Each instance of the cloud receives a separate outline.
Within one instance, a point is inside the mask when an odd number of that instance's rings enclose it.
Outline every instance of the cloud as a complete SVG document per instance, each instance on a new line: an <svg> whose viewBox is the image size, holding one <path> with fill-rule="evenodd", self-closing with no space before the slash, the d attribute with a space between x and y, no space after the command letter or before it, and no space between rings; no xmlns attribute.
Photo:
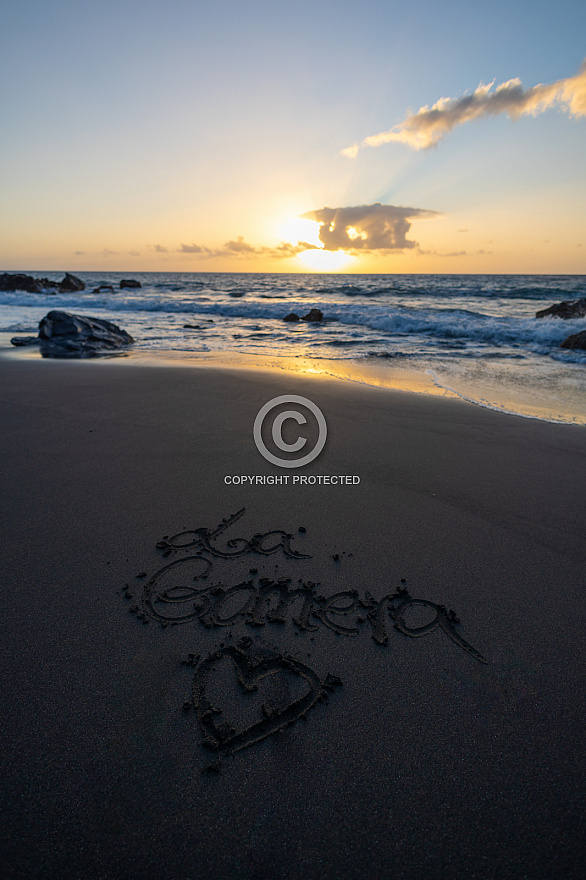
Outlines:
<svg viewBox="0 0 586 880"><path fill-rule="evenodd" d="M181 244L177 252L205 257L255 257L259 256L277 258L284 258L293 257L309 249L313 249L317 246L304 242L291 243L281 242L278 246L272 247L252 245L245 241L244 236L239 236L235 239L229 240L221 248L211 248L194 244L189 245Z"/></svg>
<svg viewBox="0 0 586 880"><path fill-rule="evenodd" d="M302 241L299 241L295 244L286 242L282 242L279 246L269 249L274 257L292 257L309 250L315 250L320 249L314 244Z"/></svg>
<svg viewBox="0 0 586 880"><path fill-rule="evenodd" d="M493 254L493 251L487 251L483 249L476 250L475 252L471 252L464 250L449 252L438 252L437 250L431 249L423 250L425 249L418 248L416 253L419 256L450 257L458 257L478 255L489 255Z"/></svg>
<svg viewBox="0 0 586 880"><path fill-rule="evenodd" d="M576 75L548 84L540 84L525 90L518 78L503 83L492 90L494 81L488 85L479 85L475 91L460 98L441 98L431 107L425 106L388 131L367 137L361 145L374 147L391 142L404 143L416 150L427 149L436 145L457 126L482 117L505 114L513 120L526 115L538 115L549 109L560 108L574 118L586 116L586 60ZM345 157L354 158L358 153L358 144L341 151Z"/></svg>
<svg viewBox="0 0 586 880"><path fill-rule="evenodd" d="M178 253L196 254L200 254L209 253L209 249L200 246L193 243L189 245L182 243L178 249Z"/></svg>
<svg viewBox="0 0 586 880"><path fill-rule="evenodd" d="M215 252L216 255L233 255L256 256L264 256L276 258L283 258L295 256L309 249L316 249L316 245L310 244L306 242L299 241L295 244L286 242L281 242L277 247L270 247L264 246L256 247L247 243L241 235L235 240L226 242L222 249Z"/></svg>
<svg viewBox="0 0 586 880"><path fill-rule="evenodd" d="M254 254L258 254L264 251L264 248L256 248L246 242L242 236L238 236L237 239L226 242L222 250L227 254L233 253L234 254L243 254L247 255Z"/></svg>
<svg viewBox="0 0 586 880"><path fill-rule="evenodd" d="M416 247L418 243L407 238L412 220L441 216L438 212L424 209L376 204L338 208L326 207L301 215L301 219L309 219L319 223L319 237L321 245L304 241L291 242L281 241L278 245L268 246L251 244L241 235L227 241L220 247L211 247L194 243L181 243L174 252L202 259L218 258L249 259L261 258L276 259L293 258L309 250L345 251L365 253L371 251L399 251ZM150 249L164 254L168 250L157 245L148 245Z"/></svg>
<svg viewBox="0 0 586 880"><path fill-rule="evenodd" d="M308 219L318 222L320 244L299 240L295 242L280 241L277 245L268 246L251 244L241 235L227 241L221 247L212 247L201 244L183 242L175 249L156 244L146 244L149 251L161 254L183 254L199 259L225 258L238 259L290 259L310 250L343 251L363 254L374 251L398 251L418 247L417 242L407 239L412 219L422 219L442 216L439 212L417 208L376 204L338 208L326 207L301 215L301 219ZM118 253L106 248L100 253L103 257ZM128 251L132 256L140 256L139 251Z"/></svg>
<svg viewBox="0 0 586 880"><path fill-rule="evenodd" d="M359 151L360 145L356 143L342 150L341 151L341 155L352 159L356 157Z"/></svg>
<svg viewBox="0 0 586 880"><path fill-rule="evenodd" d="M410 220L416 218L427 218L439 216L438 212L423 209L376 204L341 208L331 208L327 207L301 215L302 219L314 220L320 223L319 237L325 249L331 251L343 250L348 251L394 251L417 247L417 243L406 238L411 226Z"/></svg>

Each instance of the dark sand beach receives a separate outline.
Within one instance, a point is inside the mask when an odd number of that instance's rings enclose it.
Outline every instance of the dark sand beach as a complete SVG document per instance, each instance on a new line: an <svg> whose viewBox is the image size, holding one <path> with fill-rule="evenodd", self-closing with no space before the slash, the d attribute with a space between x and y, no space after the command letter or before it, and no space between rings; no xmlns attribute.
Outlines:
<svg viewBox="0 0 586 880"><path fill-rule="evenodd" d="M584 802L585 429L497 413L459 401L280 372L3 358L0 362L2 472L2 876L25 880L313 880L313 878L573 879L583 875ZM267 462L254 447L252 425L261 405L281 394L297 394L312 400L324 412L329 435L322 455L299 471L289 470L290 484L226 485L225 476L283 476L285 471ZM292 485L293 474L359 476L360 483Z"/></svg>

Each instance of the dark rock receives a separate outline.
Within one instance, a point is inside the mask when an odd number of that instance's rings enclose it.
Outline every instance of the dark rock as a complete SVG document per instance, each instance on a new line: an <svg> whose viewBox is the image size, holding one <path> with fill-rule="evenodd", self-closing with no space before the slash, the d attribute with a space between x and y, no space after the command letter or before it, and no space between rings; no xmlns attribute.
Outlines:
<svg viewBox="0 0 586 880"><path fill-rule="evenodd" d="M297 322L300 320L300 316L298 314L294 313L290 313L284 317L284 321L293 322Z"/></svg>
<svg viewBox="0 0 586 880"><path fill-rule="evenodd" d="M32 293L51 293L80 291L85 289L85 285L83 281L67 272L60 283L46 278L37 279L27 275L19 273L13 274L5 273L0 276L0 290L5 291L13 291L20 290Z"/></svg>
<svg viewBox="0 0 586 880"><path fill-rule="evenodd" d="M12 345L19 347L26 346L39 343L39 337L31 336L24 336L22 337L13 337L10 341Z"/></svg>
<svg viewBox="0 0 586 880"><path fill-rule="evenodd" d="M40 292L36 280L29 276L22 274L15 274L3 273L0 277L0 290L10 292L18 290L22 290L28 292Z"/></svg>
<svg viewBox="0 0 586 880"><path fill-rule="evenodd" d="M141 288L141 284L139 281L131 279L124 279L120 281L120 289L127 288Z"/></svg>
<svg viewBox="0 0 586 880"><path fill-rule="evenodd" d="M564 340L561 344L561 348L574 349L582 349L586 350L586 331L579 332L581 333L571 335Z"/></svg>
<svg viewBox="0 0 586 880"><path fill-rule="evenodd" d="M130 335L113 323L97 318L75 315L66 312L53 310L42 319L39 325L40 352L43 357L67 358L83 358L101 354L127 346L134 341Z"/></svg>
<svg viewBox="0 0 586 880"><path fill-rule="evenodd" d="M85 285L83 281L70 273L66 273L65 276L59 285L59 290L62 292L68 292L81 291L85 289Z"/></svg>
<svg viewBox="0 0 586 880"><path fill-rule="evenodd" d="M188 324L184 324L183 327L183 329L201 329L201 327L200 325Z"/></svg>
<svg viewBox="0 0 586 880"><path fill-rule="evenodd" d="M316 308L312 308L307 314L302 317L302 320L310 322L321 322L323 319L323 314L320 310Z"/></svg>
<svg viewBox="0 0 586 880"><path fill-rule="evenodd" d="M564 319L573 319L586 317L586 297L575 301L566 301L552 305L546 309L536 312L536 318L551 317L556 317Z"/></svg>
<svg viewBox="0 0 586 880"><path fill-rule="evenodd" d="M0 274L0 291L12 292L18 290L33 293L43 293L49 289L56 290L58 286L57 282L51 281L45 278L41 279L36 279L30 276L20 273L13 274L7 273Z"/></svg>

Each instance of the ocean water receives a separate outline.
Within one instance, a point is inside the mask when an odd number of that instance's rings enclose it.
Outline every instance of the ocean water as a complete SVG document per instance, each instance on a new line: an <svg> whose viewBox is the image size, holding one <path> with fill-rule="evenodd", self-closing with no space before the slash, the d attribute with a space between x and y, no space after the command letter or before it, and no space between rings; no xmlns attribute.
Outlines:
<svg viewBox="0 0 586 880"><path fill-rule="evenodd" d="M586 297L586 276L390 275L185 273L78 273L87 290L72 294L42 295L0 292L0 333L36 333L40 318L54 308L105 318L119 324L136 339L135 352L153 355L173 353L174 357L207 358L216 355L314 365L345 379L389 386L397 374L422 374L435 387L485 406L552 421L586 424L586 351L561 350L560 343L569 335L586 329L586 320L535 319L535 312L556 302ZM287 313L306 314L310 308L320 308L326 320L320 324L283 322ZM121 277L134 277L143 284L140 290L120 290ZM64 273L32 272L34 276L60 280ZM114 292L93 293L94 287L107 283L114 285Z"/></svg>

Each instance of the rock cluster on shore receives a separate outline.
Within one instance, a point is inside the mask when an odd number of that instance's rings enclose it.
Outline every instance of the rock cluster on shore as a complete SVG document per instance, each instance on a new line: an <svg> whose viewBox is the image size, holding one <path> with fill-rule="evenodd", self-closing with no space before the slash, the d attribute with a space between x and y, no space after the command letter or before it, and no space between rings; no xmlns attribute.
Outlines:
<svg viewBox="0 0 586 880"><path fill-rule="evenodd" d="M10 342L16 346L40 344L40 352L43 357L62 358L81 358L90 357L110 352L132 344L134 340L128 333L109 321L92 317L76 315L62 311L52 310L39 322L39 337L14 337Z"/></svg>
<svg viewBox="0 0 586 880"><path fill-rule="evenodd" d="M85 285L83 281L70 273L66 273L62 281L58 282L45 278L38 279L22 273L2 273L0 277L0 291L10 292L17 291L22 291L31 293L48 294L66 293L85 290ZM139 281L132 279L122 279L119 285L120 289L138 289L142 287ZM114 286L107 282L103 282L93 290L94 294L108 291L114 293Z"/></svg>
<svg viewBox="0 0 586 880"><path fill-rule="evenodd" d="M81 291L85 289L85 285L83 281L70 273L66 273L62 281L58 282L46 278L36 279L31 276L19 273L14 274L8 273L4 273L0 275L0 290L10 292L18 290L33 293L47 293L54 294L62 292L68 292Z"/></svg>

